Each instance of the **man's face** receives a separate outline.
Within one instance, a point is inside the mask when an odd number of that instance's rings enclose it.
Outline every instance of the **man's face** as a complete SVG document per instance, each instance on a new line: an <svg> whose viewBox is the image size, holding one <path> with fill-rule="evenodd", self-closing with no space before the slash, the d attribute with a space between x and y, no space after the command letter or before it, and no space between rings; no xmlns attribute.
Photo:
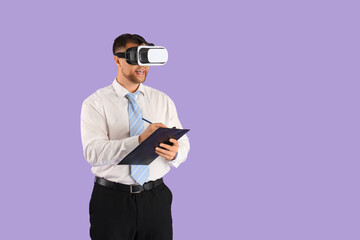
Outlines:
<svg viewBox="0 0 360 240"><path fill-rule="evenodd" d="M125 58L117 58L120 62L120 64L117 63L118 66L124 78L125 78L132 83L137 84L142 83L145 81L147 74L149 70L149 66L147 66L131 65L127 63ZM129 44L128 42L124 48L125 49L121 49L121 52L125 52L128 48L140 46L138 44L129 42ZM146 44L142 44L140 45L144 45Z"/></svg>

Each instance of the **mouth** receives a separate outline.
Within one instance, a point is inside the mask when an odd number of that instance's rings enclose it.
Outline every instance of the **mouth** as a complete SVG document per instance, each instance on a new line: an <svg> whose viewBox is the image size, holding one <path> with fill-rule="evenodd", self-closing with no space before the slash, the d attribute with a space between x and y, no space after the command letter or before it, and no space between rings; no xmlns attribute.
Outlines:
<svg viewBox="0 0 360 240"><path fill-rule="evenodd" d="M135 71L137 75L142 76L144 76L145 72L144 70L138 70L140 71Z"/></svg>

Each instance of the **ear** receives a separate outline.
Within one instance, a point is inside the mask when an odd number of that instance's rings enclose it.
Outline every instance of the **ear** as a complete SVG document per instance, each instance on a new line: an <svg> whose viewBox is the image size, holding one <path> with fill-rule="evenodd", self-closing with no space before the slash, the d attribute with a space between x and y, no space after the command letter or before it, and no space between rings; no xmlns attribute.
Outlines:
<svg viewBox="0 0 360 240"><path fill-rule="evenodd" d="M115 56L114 55L114 60L117 66L121 68L121 62L119 57Z"/></svg>

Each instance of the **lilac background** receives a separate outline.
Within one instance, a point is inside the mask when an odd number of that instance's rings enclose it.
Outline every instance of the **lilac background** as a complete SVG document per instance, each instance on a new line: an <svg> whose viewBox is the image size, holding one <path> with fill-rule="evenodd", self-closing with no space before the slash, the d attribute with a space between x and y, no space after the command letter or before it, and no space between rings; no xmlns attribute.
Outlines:
<svg viewBox="0 0 360 240"><path fill-rule="evenodd" d="M82 101L93 92L110 84L117 74L111 51L113 39L124 32L139 33L149 41L168 47L170 60L164 67L151 67L146 84L165 92L174 100L183 126L192 130L189 134L191 148L187 162L170 172L165 179L173 192L174 239L316 240L321 239L360 239L359 148L359 97L360 63L359 4L355 1L185 1L126 2L116 1L16 1L0 3L1 41L0 47L1 69L1 150L2 154L1 175L1 224L0 239L89 239L89 224L88 205L93 184L90 166L83 157L80 135L80 111Z"/></svg>

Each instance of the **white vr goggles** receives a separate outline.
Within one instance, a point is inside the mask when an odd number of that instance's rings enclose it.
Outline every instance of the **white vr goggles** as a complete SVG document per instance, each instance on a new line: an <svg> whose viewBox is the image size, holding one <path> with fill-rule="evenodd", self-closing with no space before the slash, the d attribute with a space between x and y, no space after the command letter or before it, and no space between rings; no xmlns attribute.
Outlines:
<svg viewBox="0 0 360 240"><path fill-rule="evenodd" d="M128 64L135 65L146 66L150 66L163 65L167 62L168 58L168 52L165 47L159 46L152 46L146 45L148 46L141 46L129 48L124 52L115 53L115 56L117 56L120 58L125 58Z"/></svg>

